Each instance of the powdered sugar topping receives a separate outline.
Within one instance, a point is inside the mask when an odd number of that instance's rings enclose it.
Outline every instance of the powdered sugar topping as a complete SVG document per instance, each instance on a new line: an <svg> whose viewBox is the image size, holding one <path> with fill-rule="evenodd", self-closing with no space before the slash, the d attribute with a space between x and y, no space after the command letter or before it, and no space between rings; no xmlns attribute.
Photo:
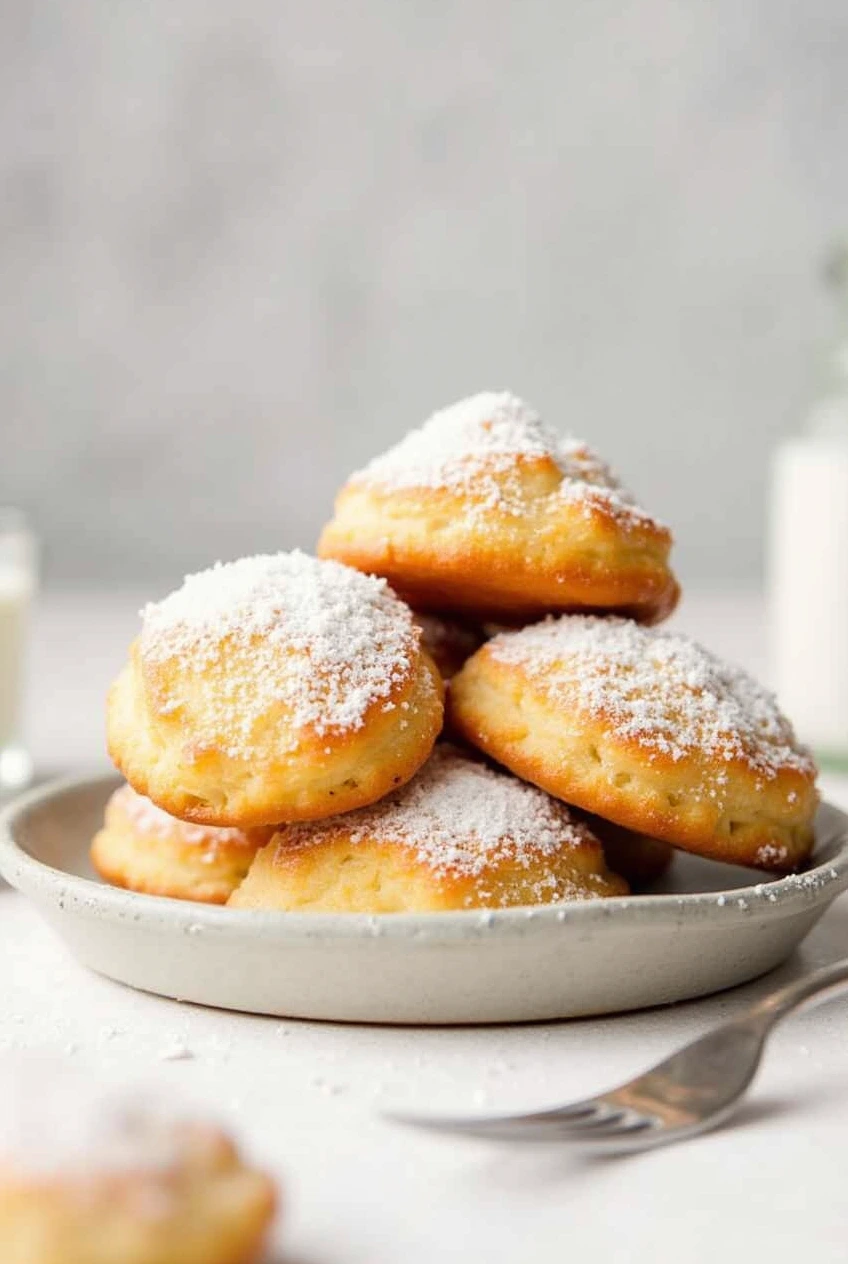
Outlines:
<svg viewBox="0 0 848 1264"><path fill-rule="evenodd" d="M608 467L584 442L570 437L561 437L547 427L535 410L510 392L482 392L434 413L427 422L352 477L354 481L392 490L429 488L445 490L468 499L466 511L475 515L490 509L516 516L526 508L519 477L521 468L531 462L550 462L561 479L547 499L551 511L564 500L610 514L625 523L654 521L639 508Z"/></svg>
<svg viewBox="0 0 848 1264"><path fill-rule="evenodd" d="M320 734L361 729L368 710L410 679L416 665L420 635L410 613L383 580L362 574L336 562L319 560L297 551L245 558L186 577L182 587L163 600L142 609L141 655L146 663L175 663L193 676L226 657L225 688L208 689L203 711L213 733L227 735L228 753L245 758L254 753L253 727L278 703L284 707L294 734L307 728ZM162 714L178 711L184 699L176 692L160 704Z"/></svg>
<svg viewBox="0 0 848 1264"><path fill-rule="evenodd" d="M567 848L578 848L596 841L586 826L572 818L567 807L533 786L491 768L445 743L436 747L428 763L407 786L370 807L331 820L288 826L278 845L281 858L292 847L317 845L337 835L341 826L355 844L373 839L410 848L418 859L440 875L481 876L493 863L509 857L525 868L541 857L552 858Z"/></svg>
<svg viewBox="0 0 848 1264"><path fill-rule="evenodd" d="M790 723L781 713L773 695L742 670L727 664L683 634L645 628L625 619L573 615L546 621L514 633L501 633L484 650L497 661L521 667L551 698L561 703L565 712L574 706L609 723L615 736L634 740L646 749L679 761L697 750L720 761L740 760L770 780L785 768L812 775L815 769L809 753L797 743Z"/></svg>

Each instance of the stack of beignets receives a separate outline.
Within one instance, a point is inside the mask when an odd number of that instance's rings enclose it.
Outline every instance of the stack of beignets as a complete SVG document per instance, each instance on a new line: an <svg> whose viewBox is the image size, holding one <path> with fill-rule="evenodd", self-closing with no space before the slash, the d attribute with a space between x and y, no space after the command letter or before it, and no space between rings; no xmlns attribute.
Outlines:
<svg viewBox="0 0 848 1264"><path fill-rule="evenodd" d="M348 481L318 545L321 560L297 553L243 559L187 578L181 589L143 611L142 630L109 697L109 750L132 787L114 798L91 855L101 874L132 889L228 903L231 907L386 912L505 906L620 894L661 874L676 847L726 861L785 872L809 855L817 797L814 766L768 692L687 638L650 628L674 610L680 590L668 562L672 535L627 494L605 463L582 442L554 434L528 406L510 394L483 393L442 411ZM471 752L438 745L446 687L450 733L502 767L499 772Z"/></svg>

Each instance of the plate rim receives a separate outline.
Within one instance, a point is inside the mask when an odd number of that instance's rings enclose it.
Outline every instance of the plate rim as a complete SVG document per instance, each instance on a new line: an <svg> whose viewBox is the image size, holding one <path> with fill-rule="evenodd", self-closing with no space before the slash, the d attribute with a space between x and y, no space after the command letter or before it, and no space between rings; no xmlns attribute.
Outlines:
<svg viewBox="0 0 848 1264"><path fill-rule="evenodd" d="M715 917L731 923L749 920L756 910L772 918L791 915L831 901L848 887L848 812L824 800L818 807L828 820L827 857L803 873L722 890L678 894L662 893L499 909L476 909L434 913L346 913L232 909L198 902L134 892L60 869L28 854L15 835L29 812L65 795L102 788L104 793L121 783L117 773L90 773L49 780L14 798L0 810L0 873L9 885L30 899L44 898L64 912L70 906L110 922L166 922L174 929L209 932L234 939L272 937L281 941L397 939L432 943L433 939L460 940L486 933L519 934L565 925L602 923L614 916L633 922L679 923L684 919Z"/></svg>

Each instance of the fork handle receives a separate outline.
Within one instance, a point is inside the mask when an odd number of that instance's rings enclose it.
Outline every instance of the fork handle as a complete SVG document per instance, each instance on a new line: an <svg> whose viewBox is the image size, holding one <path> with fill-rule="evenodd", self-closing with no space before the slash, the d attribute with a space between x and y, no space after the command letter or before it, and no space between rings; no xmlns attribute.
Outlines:
<svg viewBox="0 0 848 1264"><path fill-rule="evenodd" d="M821 1000L848 987L848 959L844 959L819 969L772 992L752 1007L751 1017L768 1019L769 1027L797 1008L812 1000Z"/></svg>

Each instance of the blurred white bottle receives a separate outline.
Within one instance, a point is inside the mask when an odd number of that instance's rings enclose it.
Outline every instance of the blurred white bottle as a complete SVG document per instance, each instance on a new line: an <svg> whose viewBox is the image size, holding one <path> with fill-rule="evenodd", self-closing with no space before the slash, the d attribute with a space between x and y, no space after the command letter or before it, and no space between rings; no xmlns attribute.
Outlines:
<svg viewBox="0 0 848 1264"><path fill-rule="evenodd" d="M35 541L18 511L0 509L0 797L4 792L18 789L29 781L33 767L22 737L22 720L25 656L30 607L36 584L36 552Z"/></svg>
<svg viewBox="0 0 848 1264"><path fill-rule="evenodd" d="M802 739L812 746L823 765L848 771L848 252L847 248L835 256L828 275L838 292L843 327L829 360L820 396L809 413L802 436L785 441L776 452L773 466L769 543L770 622L773 681L780 701Z"/></svg>

